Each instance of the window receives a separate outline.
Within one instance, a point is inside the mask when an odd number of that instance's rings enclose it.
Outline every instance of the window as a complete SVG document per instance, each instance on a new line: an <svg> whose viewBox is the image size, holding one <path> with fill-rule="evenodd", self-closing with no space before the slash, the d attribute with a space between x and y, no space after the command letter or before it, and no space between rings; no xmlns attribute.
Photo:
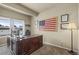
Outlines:
<svg viewBox="0 0 79 59"><path fill-rule="evenodd" d="M10 20L11 19L7 18L0 17L0 35L10 35Z"/></svg>
<svg viewBox="0 0 79 59"><path fill-rule="evenodd" d="M20 35L24 35L25 34L25 30L24 27L25 29L24 22L23 20L12 19L8 18L0 17L0 35L16 35L16 36Z"/></svg>

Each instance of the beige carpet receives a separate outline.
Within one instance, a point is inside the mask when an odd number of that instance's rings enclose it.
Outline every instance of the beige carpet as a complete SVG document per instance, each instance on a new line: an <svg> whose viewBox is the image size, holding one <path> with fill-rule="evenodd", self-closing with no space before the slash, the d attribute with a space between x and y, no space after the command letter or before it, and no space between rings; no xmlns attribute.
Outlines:
<svg viewBox="0 0 79 59"><path fill-rule="evenodd" d="M7 47L6 45L2 45L4 46L0 46L0 55L12 55L10 51Z"/></svg>
<svg viewBox="0 0 79 59"><path fill-rule="evenodd" d="M70 55L67 50L57 47L49 45L44 45L44 46L32 53L31 55Z"/></svg>
<svg viewBox="0 0 79 59"><path fill-rule="evenodd" d="M67 51L67 50L53 46L47 45L43 45L43 47L42 47L31 54L32 55L70 55ZM0 48L0 55L12 55L10 51L7 47L8 46L3 46L1 47Z"/></svg>

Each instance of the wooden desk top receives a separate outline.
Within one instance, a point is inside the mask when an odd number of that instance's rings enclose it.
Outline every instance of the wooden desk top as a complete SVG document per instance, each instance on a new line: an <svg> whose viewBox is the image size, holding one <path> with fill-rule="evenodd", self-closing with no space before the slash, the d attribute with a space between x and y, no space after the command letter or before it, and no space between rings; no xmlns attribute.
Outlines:
<svg viewBox="0 0 79 59"><path fill-rule="evenodd" d="M26 39L35 37L39 36L43 36L41 35L36 34L34 35L26 36L20 37L16 37L21 40L22 39Z"/></svg>

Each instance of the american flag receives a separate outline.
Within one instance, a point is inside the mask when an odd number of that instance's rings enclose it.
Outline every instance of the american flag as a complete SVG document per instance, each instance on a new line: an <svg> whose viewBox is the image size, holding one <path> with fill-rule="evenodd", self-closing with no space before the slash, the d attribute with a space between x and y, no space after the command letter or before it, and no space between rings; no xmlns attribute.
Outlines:
<svg viewBox="0 0 79 59"><path fill-rule="evenodd" d="M40 30L49 31L56 31L57 27L57 18L55 17L56 18L51 18L46 20L40 21L40 23L39 26L40 24L39 28Z"/></svg>

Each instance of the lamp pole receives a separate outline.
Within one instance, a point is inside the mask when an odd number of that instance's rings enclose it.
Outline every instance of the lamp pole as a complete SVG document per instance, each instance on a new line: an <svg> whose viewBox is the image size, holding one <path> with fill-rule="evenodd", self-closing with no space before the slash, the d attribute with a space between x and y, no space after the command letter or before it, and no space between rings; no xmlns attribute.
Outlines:
<svg viewBox="0 0 79 59"><path fill-rule="evenodd" d="M73 29L71 29L71 51L73 54Z"/></svg>
<svg viewBox="0 0 79 59"><path fill-rule="evenodd" d="M74 37L73 39L73 30L76 29L76 25L74 23L70 23L69 26L69 28L71 32L71 47L70 45L71 49L69 52L69 53L73 55L77 54L75 51L74 53L73 46L74 43L73 42Z"/></svg>
<svg viewBox="0 0 79 59"><path fill-rule="evenodd" d="M71 29L71 50L69 52L70 54L74 55L78 54L77 53L73 51L73 29Z"/></svg>

